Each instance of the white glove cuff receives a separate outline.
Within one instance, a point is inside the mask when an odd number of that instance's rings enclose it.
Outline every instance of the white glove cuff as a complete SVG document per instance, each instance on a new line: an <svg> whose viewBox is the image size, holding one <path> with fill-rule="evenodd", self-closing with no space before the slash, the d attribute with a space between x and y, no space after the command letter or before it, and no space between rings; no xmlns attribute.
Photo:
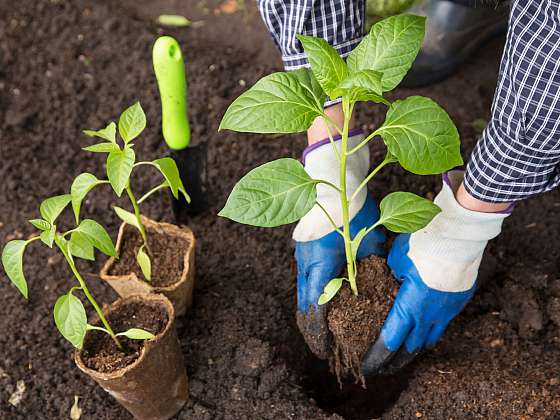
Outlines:
<svg viewBox="0 0 560 420"><path fill-rule="evenodd" d="M308 147L304 152L302 158L306 172L314 179L327 181L340 188L340 179L339 162L333 147L328 138ZM329 220L319 206L315 205L298 223L293 233L293 239L299 242L309 241L318 239L328 234L334 230ZM367 175L370 163L369 147L365 146L347 158L346 182L347 190L347 196L350 197ZM330 186L323 184L317 184L317 200L328 212L338 227L342 226L343 220L339 194ZM351 220L363 206L367 195L367 189L363 188L349 205L349 216ZM365 139L361 130L354 130L349 133L348 146L349 150L361 143ZM341 143L340 135L334 138L335 147L340 151Z"/></svg>
<svg viewBox="0 0 560 420"><path fill-rule="evenodd" d="M455 192L458 188L463 178L463 171L452 171L442 176L444 180L442 189L434 201L442 210L425 228L412 234L409 242L410 248L408 254L409 258L413 261L423 281L432 289L450 292L457 292L469 290L475 283L483 253L488 241L500 234L503 221L512 212L494 213L485 213L472 211L464 208L455 200Z"/></svg>

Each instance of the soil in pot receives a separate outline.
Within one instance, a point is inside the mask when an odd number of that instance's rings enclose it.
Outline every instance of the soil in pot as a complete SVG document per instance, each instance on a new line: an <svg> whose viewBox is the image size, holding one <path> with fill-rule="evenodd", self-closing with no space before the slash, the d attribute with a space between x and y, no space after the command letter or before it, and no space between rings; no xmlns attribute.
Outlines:
<svg viewBox="0 0 560 420"><path fill-rule="evenodd" d="M365 387L365 380L360 367L362 357L370 346L377 338L385 320L392 306L398 290L398 283L394 280L384 258L372 256L358 262L357 278L358 296L354 295L346 283L329 305L328 316L328 327L332 335L332 355L330 359L331 368L341 383L343 377L351 375Z"/></svg>
<svg viewBox="0 0 560 420"><path fill-rule="evenodd" d="M133 340L120 336L119 340L123 348L121 351L110 336L104 332L92 330L86 336L83 347L82 359L87 367L102 373L107 373L119 370L131 364L139 358L144 344L142 340ZM108 321L115 332L121 332L133 328L140 328L150 332L156 336L163 331L168 322L168 314L158 303L133 301L126 305L121 307L119 311L112 311L108 316ZM97 326L101 326L99 321Z"/></svg>
<svg viewBox="0 0 560 420"><path fill-rule="evenodd" d="M146 226L149 246L152 258L152 279L149 283L154 287L164 287L174 284L180 280L184 269L184 260L185 250L190 246L189 241L182 237L170 236ZM126 225L123 235L119 258L111 267L109 274L113 276L121 276L133 273L140 279L145 279L136 260L137 251L143 243L139 232L134 228L128 225Z"/></svg>

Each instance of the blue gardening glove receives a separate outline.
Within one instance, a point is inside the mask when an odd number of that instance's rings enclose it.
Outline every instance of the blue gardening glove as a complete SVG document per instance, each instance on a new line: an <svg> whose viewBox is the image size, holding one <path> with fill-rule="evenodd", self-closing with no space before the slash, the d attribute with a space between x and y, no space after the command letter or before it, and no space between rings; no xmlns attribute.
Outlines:
<svg viewBox="0 0 560 420"><path fill-rule="evenodd" d="M315 355L321 358L327 358L329 347L329 335L326 320L326 305L318 306L318 300L326 284L332 279L341 275L346 263L344 240L334 229L322 210L316 205L308 214L301 219L294 231L293 237L295 241L295 256L297 263L297 288L298 300L297 323L308 345ZM326 180L339 187L339 164L330 141L326 139L307 148L303 156L305 169L312 178ZM350 204L350 228L352 237L365 227L369 227L379 219L379 211L375 202L364 188ZM347 158L347 195L351 196L358 186L366 178L369 168L369 151L366 146ZM328 186L321 184L317 186L317 200L329 213L338 227L343 225L339 194ZM367 235L361 243L357 256L361 258L374 254L383 256L385 236L380 230L376 229ZM354 131L349 138L349 149L357 145L364 139L360 131ZM340 140L335 138L336 147L340 148Z"/></svg>
<svg viewBox="0 0 560 420"><path fill-rule="evenodd" d="M448 324L464 308L475 292L478 270L487 242L499 234L503 221L511 212L499 213L481 213L468 210L460 206L455 199L455 193L463 178L463 171L454 171L443 175L444 182L442 190L435 199L435 203L443 210L425 228L412 234L398 235L389 252L388 263L395 277L401 285L393 306L384 324L379 338L367 352L362 361L362 369L365 375L393 374L406 365L425 348L432 347L442 335Z"/></svg>

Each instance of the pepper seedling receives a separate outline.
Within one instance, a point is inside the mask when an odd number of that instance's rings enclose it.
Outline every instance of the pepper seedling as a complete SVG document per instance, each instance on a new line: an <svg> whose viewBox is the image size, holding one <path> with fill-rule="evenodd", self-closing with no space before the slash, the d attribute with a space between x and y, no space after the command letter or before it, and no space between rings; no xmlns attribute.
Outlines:
<svg viewBox="0 0 560 420"><path fill-rule="evenodd" d="M83 130L87 136L101 138L103 142L84 147L83 150L99 153L108 153L106 167L107 179L103 180L90 173L82 173L74 181L71 187L71 197L76 223L79 223L79 216L82 201L91 190L98 185L109 184L119 198L125 190L133 209L133 213L119 207L115 206L114 210L119 218L139 231L143 242L137 253L137 262L146 280L151 281L151 256L146 229L142 221L139 205L154 193L162 189L169 188L174 198L178 199L180 192L184 196L186 201L190 203L190 199L181 180L177 166L174 160L169 157L162 158L151 161L136 161L136 156L131 141L138 137L146 127L146 115L138 101L121 114L118 121L118 131L122 144L119 144L117 137L117 125L111 121L106 127L100 130ZM131 188L131 177L133 169L142 165L156 167L164 177L164 181L151 189L138 200Z"/></svg>
<svg viewBox="0 0 560 420"><path fill-rule="evenodd" d="M41 218L28 221L41 233L26 240L13 240L7 243L2 252L2 264L8 277L24 297L28 299L28 286L23 269L23 259L25 250L29 244L38 240L50 248L56 247L63 255L78 285L71 288L68 293L58 297L54 307L54 318L56 326L65 339L80 350L87 330L98 330L109 334L119 349L123 349L118 337L122 336L138 340L153 339L154 335L147 331L135 327L119 333L115 333L89 290L85 281L76 266L74 258L79 258L94 261L94 248L110 256L116 256L116 251L111 239L105 229L97 222L91 219L84 219L74 228L65 232L59 232L55 223L58 217L71 201L70 193L46 198L40 205ZM80 299L73 294L77 289L81 291L93 307L104 327L93 326L87 323L86 311Z"/></svg>
<svg viewBox="0 0 560 420"><path fill-rule="evenodd" d="M298 160L286 158L273 161L253 169L236 184L219 215L244 224L263 227L273 227L294 222L300 219L316 205L317 185L324 184L335 189L339 195L342 212L342 226L337 226L328 212L319 205L334 228L344 238L347 277L331 279L317 303L324 304L334 297L344 282L348 281L354 294L358 294L356 279L356 255L362 239L371 231L381 225L396 233L411 233L425 227L440 210L434 203L417 195L407 192L392 192L380 202L380 219L351 237L349 226L349 204L376 174L386 165L397 162L406 170L419 175L439 174L463 163L460 153L460 143L458 131L448 115L436 102L426 97L414 96L391 102L383 95L398 86L410 68L422 44L425 28L425 17L410 15L398 15L379 21L348 56L346 62L324 39L301 35L297 35L308 57L311 69L274 73L264 77L234 101L227 110L221 122L220 129L258 133L293 133L306 131L316 118L323 118L330 130L329 138L339 162L340 176L340 188L324 180L311 178ZM369 174L351 195L347 195L346 174L346 159L377 137L381 137L387 149L386 156ZM350 120L357 102L371 102L388 107L385 121L353 149L348 146ZM324 111L323 105L327 97L331 99L341 98L344 115L344 127L337 127ZM339 149L334 143L333 132L341 136Z"/></svg>

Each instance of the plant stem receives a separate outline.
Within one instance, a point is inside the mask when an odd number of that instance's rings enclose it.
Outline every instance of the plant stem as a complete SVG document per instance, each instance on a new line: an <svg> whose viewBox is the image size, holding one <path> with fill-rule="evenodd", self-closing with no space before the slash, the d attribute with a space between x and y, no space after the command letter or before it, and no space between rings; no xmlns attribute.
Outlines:
<svg viewBox="0 0 560 420"><path fill-rule="evenodd" d="M347 153L349 155L350 155L356 152L369 142L376 134L377 136L377 131L374 131L363 140L360 144L356 146Z"/></svg>
<svg viewBox="0 0 560 420"><path fill-rule="evenodd" d="M349 125L352 111L352 107L345 98L343 99L344 125L342 133L341 146L340 153L341 157L340 162L340 197L343 216L343 234L347 264L348 279L353 293L356 295L358 294L354 267L355 268L352 254L349 221L349 202L347 197L346 174L346 163L348 155L347 153L348 141Z"/></svg>
<svg viewBox="0 0 560 420"><path fill-rule="evenodd" d="M321 205L318 201L316 203L318 206L324 213L328 219L332 226L334 230L340 234L340 235L344 236L344 234L338 227L328 212L324 207L325 206Z"/></svg>
<svg viewBox="0 0 560 420"><path fill-rule="evenodd" d="M127 194L129 198L134 209L135 216L138 224L140 233L147 253L151 256L150 248L149 247L145 227L141 220L140 210L137 202L134 196L129 183L126 188Z"/></svg>
<svg viewBox="0 0 560 420"><path fill-rule="evenodd" d="M361 190L361 189L365 187L370 180L386 165L390 163L392 163L396 161L394 157L388 153L387 154L383 161L365 178L357 188L352 195L349 200L349 202L351 202Z"/></svg>
<svg viewBox="0 0 560 420"><path fill-rule="evenodd" d="M154 193L161 189L166 188L167 188L170 186L165 182L153 188L144 194L137 202L138 205L141 204L150 196Z"/></svg>
<svg viewBox="0 0 560 420"><path fill-rule="evenodd" d="M63 248L57 243L66 260L78 282L83 292L90 303L94 308L100 319L102 323L117 346L120 350L124 350L122 346L109 324L102 312L99 306L89 291L85 282L78 271L72 259L69 254L65 252Z"/></svg>

